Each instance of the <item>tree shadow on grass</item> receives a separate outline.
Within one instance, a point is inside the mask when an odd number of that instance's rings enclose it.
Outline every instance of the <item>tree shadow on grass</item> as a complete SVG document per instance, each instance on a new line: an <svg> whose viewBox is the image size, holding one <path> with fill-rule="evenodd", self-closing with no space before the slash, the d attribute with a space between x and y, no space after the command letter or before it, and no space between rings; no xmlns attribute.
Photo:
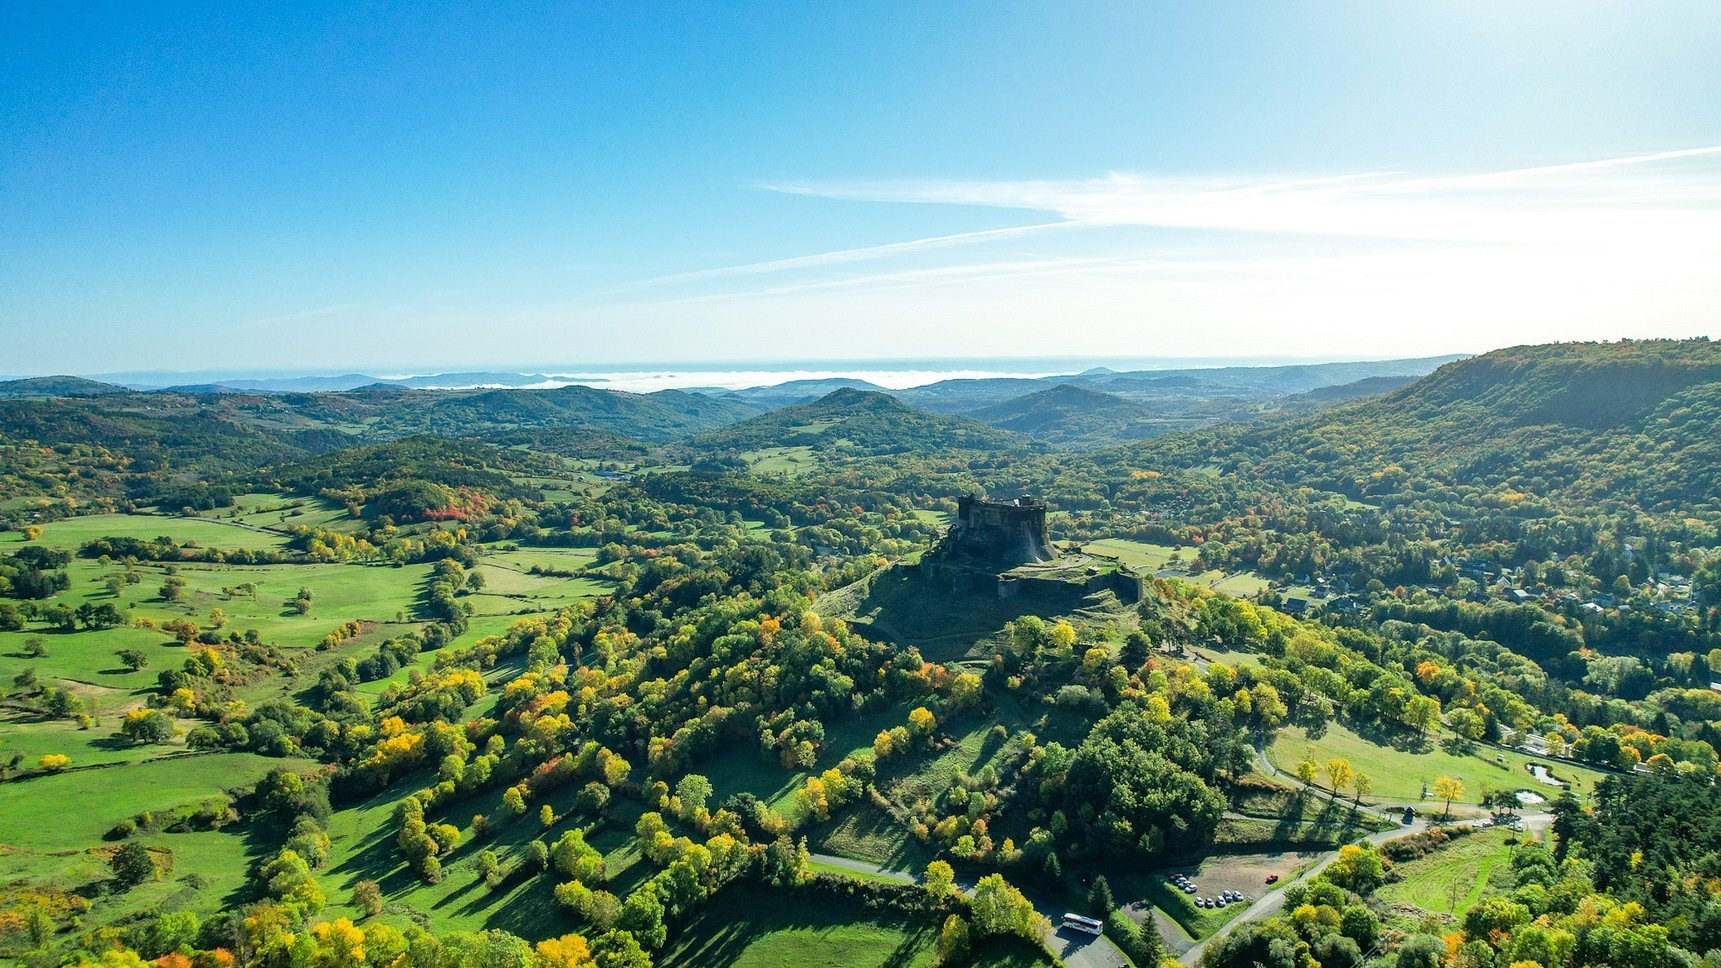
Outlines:
<svg viewBox="0 0 1721 968"><path fill-rule="evenodd" d="M263 829L256 820L245 822L240 836L247 869L255 871L272 858L279 848L281 834L273 829ZM254 878L246 878L222 898L221 907L225 910L237 909L260 898L261 894Z"/></svg>
<svg viewBox="0 0 1721 968"><path fill-rule="evenodd" d="M1372 743L1403 752L1418 753L1426 753L1432 751L1434 744L1428 734L1399 728L1393 728L1374 723L1361 723L1351 722L1346 724L1360 737Z"/></svg>
<svg viewBox="0 0 1721 968"><path fill-rule="evenodd" d="M837 854L854 852L838 849L831 837L840 829L846 839L886 849L874 852L869 859L883 867L895 870L916 871L931 859L896 818L868 801L862 801L850 807L831 824L819 831L814 840L814 849Z"/></svg>
<svg viewBox="0 0 1721 968"><path fill-rule="evenodd" d="M545 874L529 877L525 883L510 890L484 895L467 902L458 912L465 916L475 916L489 909L483 923L486 928L505 930L520 936L537 939L558 936L579 926L553 898L553 877ZM481 887L484 883L480 877L473 883Z"/></svg>
<svg viewBox="0 0 1721 968"><path fill-rule="evenodd" d="M137 749L139 745L131 740L120 736L109 736L98 739L93 739L88 742L88 746L106 751L127 751Z"/></svg>
<svg viewBox="0 0 1721 968"><path fill-rule="evenodd" d="M729 887L679 930L657 963L666 968L723 968L735 964L749 949L774 933L795 930L815 933L840 926L871 924L882 930L902 936L880 962L881 968L907 968L936 936L936 927L921 921L902 922L865 911L857 906L821 904L816 908L793 904L792 898L736 884Z"/></svg>

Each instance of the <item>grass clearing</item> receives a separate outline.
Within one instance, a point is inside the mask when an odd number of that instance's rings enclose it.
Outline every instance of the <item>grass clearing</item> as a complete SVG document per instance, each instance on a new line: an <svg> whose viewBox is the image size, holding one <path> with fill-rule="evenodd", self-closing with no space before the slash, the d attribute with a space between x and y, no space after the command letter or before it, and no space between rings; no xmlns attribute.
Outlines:
<svg viewBox="0 0 1721 968"><path fill-rule="evenodd" d="M1083 548L1083 552L1117 559L1121 563L1131 567L1156 571L1166 567L1172 555L1180 551L1170 546L1136 541L1127 539L1102 539L1088 543ZM1185 550L1183 554L1186 558L1193 555Z"/></svg>
<svg viewBox="0 0 1721 968"><path fill-rule="evenodd" d="M742 453L741 458L750 462L752 472L762 474L782 474L796 476L816 469L820 461L810 445L772 448Z"/></svg>
<svg viewBox="0 0 1721 968"><path fill-rule="evenodd" d="M903 884L903 879L872 871L858 870L813 859L808 862L808 869L816 873L821 873L863 881L885 884Z"/></svg>
<svg viewBox="0 0 1721 968"><path fill-rule="evenodd" d="M791 895L779 896L738 886L725 890L705 905L683 929L675 934L655 963L664 968L849 968L932 968L938 929L935 923L836 905L797 903ZM1050 964L1043 956L1021 945L982 946L970 964L982 968L1030 968Z"/></svg>
<svg viewBox="0 0 1721 968"><path fill-rule="evenodd" d="M1283 729L1268 752L1277 769L1293 774L1297 763L1305 758L1321 766L1334 756L1346 759L1357 770L1369 776L1373 787L1368 801L1438 808L1444 805L1433 798L1432 786L1437 777L1448 776L1464 782L1466 792L1463 804L1474 809L1484 790L1523 789L1547 795L1553 788L1538 783L1525 768L1532 762L1551 767L1557 777L1572 783L1575 794L1588 794L1604 774L1567 763L1477 744L1473 753L1454 753L1432 739L1413 747L1407 734L1393 736L1403 747L1373 741L1334 721L1320 738L1312 739L1300 726ZM1422 797L1424 782L1429 787L1428 799Z"/></svg>
<svg viewBox="0 0 1721 968"><path fill-rule="evenodd" d="M254 530L236 525L192 518L141 513L137 514L114 513L83 516L43 524L36 544L75 552L85 543L103 537L126 537L147 540L169 535L182 546L193 541L200 547L247 549L285 549L288 541L284 536ZM0 533L0 543L18 543L22 537L16 532Z"/></svg>
<svg viewBox="0 0 1721 968"><path fill-rule="evenodd" d="M1175 569L1193 559L1196 553L1190 549L1180 549L1165 545L1116 538L1091 541L1081 549L1086 553L1115 559L1125 565L1154 574L1168 568ZM1211 571L1189 575L1187 580L1236 598L1251 598L1271 586L1270 582L1252 572L1228 573L1220 571Z"/></svg>
<svg viewBox="0 0 1721 968"><path fill-rule="evenodd" d="M309 760L272 758L250 753L218 753L181 756L119 766L80 770L0 784L0 843L15 849L38 852L79 851L104 843L101 837L119 821L146 810L161 811L217 795L232 788L250 785L270 769L283 766L307 772L316 766Z"/></svg>
<svg viewBox="0 0 1721 968"><path fill-rule="evenodd" d="M1508 869L1513 845L1507 842L1513 838L1521 843L1523 838L1501 830L1488 830L1454 840L1426 856L1397 865L1393 868L1400 879L1379 889L1378 896L1387 903L1408 903L1434 913L1461 915L1479 901L1493 871Z"/></svg>

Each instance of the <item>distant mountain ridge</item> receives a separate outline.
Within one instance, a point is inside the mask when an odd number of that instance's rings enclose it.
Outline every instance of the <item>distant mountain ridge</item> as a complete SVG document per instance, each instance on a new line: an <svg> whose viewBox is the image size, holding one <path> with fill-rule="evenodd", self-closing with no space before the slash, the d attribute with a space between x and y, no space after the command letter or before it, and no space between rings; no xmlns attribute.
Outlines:
<svg viewBox="0 0 1721 968"><path fill-rule="evenodd" d="M737 452L784 448L807 447L817 452L865 455L952 449L1010 450L1034 446L1027 438L965 417L955 417L919 410L886 393L842 387L811 402L783 407L691 438L686 447L698 451Z"/></svg>
<svg viewBox="0 0 1721 968"><path fill-rule="evenodd" d="M1116 396L1061 382L1054 387L968 413L974 419L1061 446L1097 447L1146 438L1189 427L1189 422L1165 418L1143 406Z"/></svg>
<svg viewBox="0 0 1721 968"><path fill-rule="evenodd" d="M1646 509L1721 508L1721 343L1700 339L1555 344L1513 347L1445 365L1431 375L1392 392L1296 419L1270 423L1228 424L1137 445L1131 458L1149 464L1217 468L1222 472L1330 490L1364 499L1408 500L1425 491L1477 490L1479 499L1518 501L1542 499L1596 506L1638 506Z"/></svg>
<svg viewBox="0 0 1721 968"><path fill-rule="evenodd" d="M1295 393L1378 375L1420 376L1460 356L1375 361L1251 366L1198 367L1121 371L1098 365L1079 372L1038 377L955 378L895 391L858 377L798 379L738 389L705 386L682 389L712 396L734 396L774 405L806 402L843 387L892 393L926 409L944 409L950 406L977 408L1064 382L1117 394L1173 386L1200 386L1277 393ZM140 392L217 392L296 393L344 392L374 386L445 390L508 389L547 389L568 380L568 376L533 372L497 371L457 371L388 378L361 373L291 376L154 371L96 375L88 381ZM581 381L586 385L608 389L602 374L591 374Z"/></svg>
<svg viewBox="0 0 1721 968"><path fill-rule="evenodd" d="M9 398L32 397L65 397L92 396L131 392L127 387L73 376L60 375L0 381L0 397Z"/></svg>

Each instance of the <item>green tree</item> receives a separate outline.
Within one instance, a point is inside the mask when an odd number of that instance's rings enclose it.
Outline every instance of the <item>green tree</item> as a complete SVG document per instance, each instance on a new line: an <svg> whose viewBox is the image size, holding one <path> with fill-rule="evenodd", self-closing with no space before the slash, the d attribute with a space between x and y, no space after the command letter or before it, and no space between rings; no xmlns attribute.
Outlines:
<svg viewBox="0 0 1721 968"><path fill-rule="evenodd" d="M159 710L148 709L146 710L135 710L127 714L122 720L119 733L134 743L151 743L156 744L169 742L177 731L172 719Z"/></svg>
<svg viewBox="0 0 1721 968"><path fill-rule="evenodd" d="M126 842L113 855L110 860L110 867L117 881L125 887L135 886L156 877L157 869L153 858L143 844L135 840Z"/></svg>
<svg viewBox="0 0 1721 968"><path fill-rule="evenodd" d="M628 931L616 929L607 931L592 942L591 947L596 968L652 968L651 956L642 948L638 939Z"/></svg>
<svg viewBox="0 0 1721 968"><path fill-rule="evenodd" d="M680 801L683 818L691 818L706 809L707 801L713 790L711 783L705 776L691 773L681 778L675 788L675 796Z"/></svg>
<svg viewBox="0 0 1721 968"><path fill-rule="evenodd" d="M952 913L946 919L941 929L936 948L936 953L940 964L961 964L968 958L971 946L969 924L958 915Z"/></svg>
<svg viewBox="0 0 1721 968"><path fill-rule="evenodd" d="M954 871L950 864L940 860L934 860L927 865L923 881L925 889L935 898L941 898L947 896L954 888Z"/></svg>
<svg viewBox="0 0 1721 968"><path fill-rule="evenodd" d="M626 898L618 915L617 926L635 937L644 948L654 950L663 946L667 936L664 920L664 908L654 889L648 884L636 890Z"/></svg>
<svg viewBox="0 0 1721 968"><path fill-rule="evenodd" d="M998 874L990 874L979 881L970 902L971 914L975 931L982 937L997 935L1013 935L1032 940L1040 937L1043 920L1022 893Z"/></svg>
<svg viewBox="0 0 1721 968"><path fill-rule="evenodd" d="M357 908L362 912L364 917L374 918L382 912L383 900L380 887L376 881L371 879L363 879L355 884L352 893L352 906Z"/></svg>
<svg viewBox="0 0 1721 968"><path fill-rule="evenodd" d="M1089 892L1087 900L1089 909L1095 918L1104 919L1115 909L1115 902L1109 884L1103 874L1096 876Z"/></svg>
<svg viewBox="0 0 1721 968"><path fill-rule="evenodd" d="M1465 785L1460 781L1450 777L1443 776L1436 779L1433 786L1435 794L1445 800L1445 814L1450 815L1451 802L1463 798L1465 791Z"/></svg>

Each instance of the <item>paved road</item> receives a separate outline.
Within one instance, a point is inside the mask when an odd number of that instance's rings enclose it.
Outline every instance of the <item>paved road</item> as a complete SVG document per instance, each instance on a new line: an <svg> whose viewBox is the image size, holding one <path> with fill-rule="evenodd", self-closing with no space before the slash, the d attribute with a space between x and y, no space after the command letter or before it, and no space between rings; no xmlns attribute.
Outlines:
<svg viewBox="0 0 1721 968"><path fill-rule="evenodd" d="M1048 919L1049 927L1044 937L1046 945L1070 968L1120 968L1129 962L1109 939L1059 928L1064 908L1053 909L1047 900L1025 892L1038 911ZM810 858L821 863L857 872L882 876L905 883L920 883L921 876L912 872L891 869L867 862L827 854L812 854ZM958 884L967 894L973 891L973 881L959 880Z"/></svg>
<svg viewBox="0 0 1721 968"><path fill-rule="evenodd" d="M1306 791L1328 800L1339 806L1350 807L1365 815L1397 825L1400 818L1396 816L1389 816L1386 812L1363 805L1356 801L1345 799L1321 787L1305 784L1297 777L1278 770L1266 755L1263 748L1256 746L1255 751L1258 766L1265 775L1293 788Z"/></svg>
<svg viewBox="0 0 1721 968"><path fill-rule="evenodd" d="M1183 964L1189 966L1197 965L1208 944L1229 934L1239 926L1250 921L1272 916L1282 910L1285 902L1284 892L1291 884L1304 882L1319 873L1338 857L1338 850L1332 850L1319 855L1313 865L1297 878L1282 882L1276 889L1260 898L1247 909L1208 938L1195 944L1178 959ZM1377 846L1391 840L1428 829L1430 824L1423 820L1407 827L1398 827L1370 835L1365 839ZM1551 824L1554 818L1546 813L1523 816L1526 831L1537 834ZM1480 821L1472 821L1469 825L1480 825Z"/></svg>
<svg viewBox="0 0 1721 968"><path fill-rule="evenodd" d="M1063 910L1053 910L1048 900L1026 893L1052 925L1045 938L1048 947L1072 968L1118 968L1128 963L1111 940L1057 928ZM1293 884L1306 881L1322 871L1338 856L1338 849L1318 854L1312 865L1299 876L1282 882L1208 938L1192 946L1177 959L1185 966L1197 966L1208 944L1227 935L1242 924L1279 913L1285 904L1284 891ZM812 859L839 868L886 877L906 883L920 883L920 875L834 855L813 854ZM1411 826L1395 826L1362 838L1375 845L1428 829L1428 821L1420 819ZM1528 833L1540 833L1553 822L1552 814L1525 814L1523 820ZM964 892L972 892L973 881L958 881Z"/></svg>

